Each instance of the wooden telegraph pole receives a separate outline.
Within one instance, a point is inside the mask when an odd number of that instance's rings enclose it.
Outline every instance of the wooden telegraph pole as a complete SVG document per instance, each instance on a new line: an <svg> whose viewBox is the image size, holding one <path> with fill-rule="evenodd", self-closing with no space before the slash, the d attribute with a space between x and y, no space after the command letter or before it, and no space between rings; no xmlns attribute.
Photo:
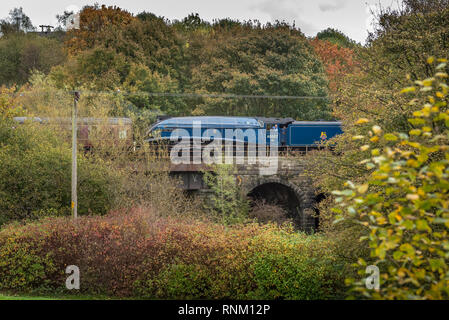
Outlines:
<svg viewBox="0 0 449 320"><path fill-rule="evenodd" d="M72 178L71 201L72 215L75 220L77 217L77 160L77 112L78 114L77 105L78 101L80 97L80 91L74 91L74 100L72 112Z"/></svg>

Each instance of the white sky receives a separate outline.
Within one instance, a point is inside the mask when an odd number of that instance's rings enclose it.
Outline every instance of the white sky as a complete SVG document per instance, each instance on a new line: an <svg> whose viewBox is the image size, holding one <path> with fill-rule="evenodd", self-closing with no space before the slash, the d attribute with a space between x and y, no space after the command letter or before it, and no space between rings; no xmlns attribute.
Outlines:
<svg viewBox="0 0 449 320"><path fill-rule="evenodd" d="M186 1L176 0L99 0L95 1L79 0L2 0L0 11L0 18L5 18L13 7L22 7L25 13L31 18L33 25L37 26L43 24L56 25L56 14L61 13L68 8L81 8L85 5L95 3L118 6L135 14L144 11L151 12L159 16L163 16L169 19L181 19L191 13L198 13L205 20L211 21L215 18L232 18L242 20L257 19L263 23L277 19L295 23L308 36L313 36L318 32L328 27L332 27L341 30L351 38L364 44L372 19L369 8L379 3L383 6L397 6L400 0L190 0Z"/></svg>

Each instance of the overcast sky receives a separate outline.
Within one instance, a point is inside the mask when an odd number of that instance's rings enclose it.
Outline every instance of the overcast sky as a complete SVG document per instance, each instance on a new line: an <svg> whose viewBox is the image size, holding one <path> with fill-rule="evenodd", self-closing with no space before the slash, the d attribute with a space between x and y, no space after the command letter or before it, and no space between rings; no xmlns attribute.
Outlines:
<svg viewBox="0 0 449 320"><path fill-rule="evenodd" d="M356 41L364 43L372 19L369 8L379 3L383 6L397 6L398 0L111 0L96 1L78 0L1 0L0 18L5 18L13 7L22 7L24 11L31 19L35 26L45 24L56 25L56 14L61 13L66 9L81 8L85 5L95 3L118 6L136 14L142 11L149 11L159 16L163 16L169 19L181 19L191 13L199 13L203 19L210 21L215 18L232 18L242 20L257 19L263 23L277 19L295 23L308 36L313 36L321 30L332 27L340 30Z"/></svg>

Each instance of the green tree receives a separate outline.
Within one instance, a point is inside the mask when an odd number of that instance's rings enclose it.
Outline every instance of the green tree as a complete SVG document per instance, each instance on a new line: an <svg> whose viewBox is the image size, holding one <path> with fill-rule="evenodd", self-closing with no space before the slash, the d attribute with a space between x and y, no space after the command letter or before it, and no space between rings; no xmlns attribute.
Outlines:
<svg viewBox="0 0 449 320"><path fill-rule="evenodd" d="M192 13L180 21L175 21L174 24L175 28L176 28L181 31L188 32L189 32L200 29L201 28L206 28L206 29L211 27L210 23L201 19L201 18L198 13Z"/></svg>
<svg viewBox="0 0 449 320"><path fill-rule="evenodd" d="M15 8L10 11L8 17L4 19L0 20L0 32L4 35L8 35L13 33L33 31L35 29L32 24L31 20L23 11L22 7L18 7L20 8Z"/></svg>
<svg viewBox="0 0 449 320"><path fill-rule="evenodd" d="M206 184L208 185L212 192L210 199L210 203L208 207L212 213L212 217L219 222L229 224L240 222L247 217L247 205L245 201L241 199L241 196L235 178L233 165L216 165L213 171L205 171L203 176Z"/></svg>
<svg viewBox="0 0 449 320"><path fill-rule="evenodd" d="M206 99L197 105L197 114L268 116L288 116L303 120L313 120L331 118L327 100L327 84L322 63L317 57L301 32L286 24L281 24L261 26L251 23L240 24L224 23L219 21L214 24L211 32L204 34L207 44L204 49L191 42L190 47L194 48L188 53L196 56L200 61L192 67L192 86L195 91L219 94L262 95L317 96L319 99L278 100L274 99L263 100L257 99Z"/></svg>
<svg viewBox="0 0 449 320"><path fill-rule="evenodd" d="M61 64L66 58L63 48L62 43L55 39L43 37L33 34L11 34L0 39L0 70L3 70L0 74L0 85L5 85L22 84L26 83L30 75L34 71L39 71L45 73L49 73L52 67Z"/></svg>
<svg viewBox="0 0 449 320"><path fill-rule="evenodd" d="M332 28L328 28L326 29L321 31L317 33L316 38L322 41L327 41L336 45L347 48L352 49L356 46L356 42L355 41L351 39L342 32L338 30Z"/></svg>

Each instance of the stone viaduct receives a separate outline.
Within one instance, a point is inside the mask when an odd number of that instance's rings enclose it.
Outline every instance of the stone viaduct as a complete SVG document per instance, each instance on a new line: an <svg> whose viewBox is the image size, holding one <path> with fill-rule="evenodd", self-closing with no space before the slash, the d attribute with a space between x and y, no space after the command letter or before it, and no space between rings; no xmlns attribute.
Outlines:
<svg viewBox="0 0 449 320"><path fill-rule="evenodd" d="M292 158L279 158L276 172L268 175L261 175L260 167L256 164L252 164L236 165L235 175L237 184L239 185L243 195L253 199L265 200L266 202L280 205L286 209L289 215L293 220L298 229L309 231L315 230L318 224L316 213L315 204L318 199L312 186L311 180L305 173L305 167L301 160L301 156ZM202 177L204 170L209 170L203 165L171 165L170 170L171 174L180 178L182 182L182 188L189 191L206 194L210 192L204 182Z"/></svg>

